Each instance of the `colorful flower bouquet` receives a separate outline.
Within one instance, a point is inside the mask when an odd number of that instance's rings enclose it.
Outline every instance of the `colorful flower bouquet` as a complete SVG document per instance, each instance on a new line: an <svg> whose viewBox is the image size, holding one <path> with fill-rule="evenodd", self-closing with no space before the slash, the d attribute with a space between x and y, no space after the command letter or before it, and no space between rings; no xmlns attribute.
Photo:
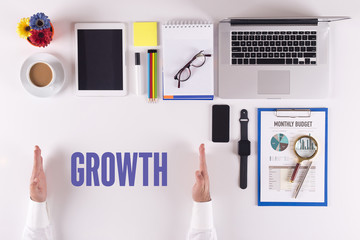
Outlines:
<svg viewBox="0 0 360 240"><path fill-rule="evenodd" d="M17 32L20 37L28 40L28 42L34 46L41 47L46 47L52 41L54 33L54 29L52 24L49 18L43 13L38 13L28 18L22 18L17 26Z"/></svg>

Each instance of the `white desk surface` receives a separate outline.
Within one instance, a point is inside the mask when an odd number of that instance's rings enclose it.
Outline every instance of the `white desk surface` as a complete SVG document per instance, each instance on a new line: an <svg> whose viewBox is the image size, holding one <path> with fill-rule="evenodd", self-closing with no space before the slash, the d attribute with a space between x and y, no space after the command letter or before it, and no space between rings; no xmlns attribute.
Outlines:
<svg viewBox="0 0 360 240"><path fill-rule="evenodd" d="M42 146L48 183L48 202L57 240L133 239L184 240L189 226L192 206L191 189L194 182L194 172L197 168L197 147L203 141L206 145L216 228L219 240L246 239L359 239L360 192L358 182L360 165L358 147L360 113L358 109L359 97L360 15L357 0L344 0L250 1L227 0L221 1L198 0L150 1L81 0L77 1L18 1L1 1L0 74L0 239L19 239L24 226L27 211L29 181L32 165L32 151L35 144ZM217 98L213 101L161 101L156 104L149 104L142 98L136 96L132 67L128 72L130 76L130 95L122 98L81 98L75 96L74 61L74 22L100 22L165 21L175 19L207 19L215 22L230 16L305 16L310 15L349 15L353 19L332 24L331 46L332 56L332 91L328 100L227 100ZM261 107L329 107L329 207L257 207L257 130L256 108ZM139 184L134 187L75 187L71 185L70 170L70 157L75 151L86 152L163 151L168 152L168 187L144 187ZM53 98L42 99L31 96L23 89L19 77L19 71L22 63L29 55L40 52L47 52L61 58L68 76L63 90ZM43 10L51 19L55 27L55 38L49 47L42 49L35 48L17 36L15 28L21 17L29 16ZM249 109L249 137L251 141L252 154L249 158L249 183L247 190L241 190L238 185L239 173L239 158L236 153L239 136L239 111L243 108ZM231 108L231 142L226 144L211 143L211 105L217 103L229 104ZM142 166L139 162L137 177L141 175Z"/></svg>

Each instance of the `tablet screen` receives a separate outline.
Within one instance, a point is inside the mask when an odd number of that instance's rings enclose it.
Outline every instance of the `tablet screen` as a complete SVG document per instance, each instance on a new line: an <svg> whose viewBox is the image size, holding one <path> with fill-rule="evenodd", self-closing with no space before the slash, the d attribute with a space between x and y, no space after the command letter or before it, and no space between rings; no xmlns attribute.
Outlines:
<svg viewBox="0 0 360 240"><path fill-rule="evenodd" d="M78 82L79 90L123 90L123 33L121 29L103 29L101 30L78 30Z"/></svg>

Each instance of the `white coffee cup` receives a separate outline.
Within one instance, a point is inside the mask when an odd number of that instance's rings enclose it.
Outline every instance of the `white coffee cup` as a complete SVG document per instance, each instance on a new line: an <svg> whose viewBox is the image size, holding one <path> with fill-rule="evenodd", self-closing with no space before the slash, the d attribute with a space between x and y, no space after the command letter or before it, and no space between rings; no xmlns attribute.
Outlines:
<svg viewBox="0 0 360 240"><path fill-rule="evenodd" d="M29 82L32 86L39 88L43 88L52 87L54 82L55 77L55 72L51 65L45 62L41 61L31 64L28 68L27 73L26 75Z"/></svg>

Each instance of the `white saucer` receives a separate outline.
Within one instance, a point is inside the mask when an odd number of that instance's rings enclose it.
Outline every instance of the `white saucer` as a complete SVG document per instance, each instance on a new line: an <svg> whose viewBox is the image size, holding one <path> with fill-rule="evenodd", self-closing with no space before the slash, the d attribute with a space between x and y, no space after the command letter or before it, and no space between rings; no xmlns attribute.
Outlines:
<svg viewBox="0 0 360 240"><path fill-rule="evenodd" d="M60 61L54 56L50 54L46 53L38 53L32 55L26 59L21 68L20 77L23 87L31 94L38 97L49 97L59 92L63 85L65 80L65 74L64 69ZM49 86L43 87L37 87L29 82L27 74L28 74L29 67L37 62L44 62L48 64L53 68L54 74L53 73L54 78Z"/></svg>

